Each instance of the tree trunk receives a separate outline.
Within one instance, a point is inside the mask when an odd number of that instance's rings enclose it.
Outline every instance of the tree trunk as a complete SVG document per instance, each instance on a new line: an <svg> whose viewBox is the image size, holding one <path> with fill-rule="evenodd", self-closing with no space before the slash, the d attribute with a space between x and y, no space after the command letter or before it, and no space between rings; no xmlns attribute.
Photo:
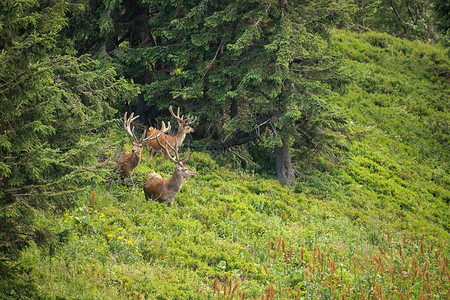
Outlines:
<svg viewBox="0 0 450 300"><path fill-rule="evenodd" d="M234 118L238 113L238 102L235 97L232 101L230 108L230 118Z"/></svg>
<svg viewBox="0 0 450 300"><path fill-rule="evenodd" d="M281 148L277 147L275 148L276 160L276 166L277 178L282 184L290 185L294 183L295 177L294 170L292 166L289 143L289 139L287 138L282 141L283 144Z"/></svg>

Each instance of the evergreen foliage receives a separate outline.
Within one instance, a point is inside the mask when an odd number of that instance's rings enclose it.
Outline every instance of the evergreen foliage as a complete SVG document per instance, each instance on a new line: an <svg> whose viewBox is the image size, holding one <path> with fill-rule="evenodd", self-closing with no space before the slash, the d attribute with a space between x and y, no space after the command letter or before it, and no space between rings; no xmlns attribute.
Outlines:
<svg viewBox="0 0 450 300"><path fill-rule="evenodd" d="M345 2L315 1L255 1L249 2L235 1L217 2L199 1L163 2L148 2L128 1L121 4L115 1L100 4L92 0L90 11L97 11L101 16L90 29L71 28L72 39L85 41L84 45L77 46L80 51L94 51L100 60L119 65L124 75L143 85L142 90L146 103L164 109L174 102L186 111L195 110L201 121L194 134L199 144L232 144L231 140L242 137L242 144L259 137L264 141L252 146L261 151L265 151L277 165L277 174L282 182L293 184L294 174L290 157L290 147L301 148L300 153L321 152L322 147L329 148L329 141L341 131L344 122L325 98L344 81L338 71L339 59L329 54L329 29L336 24L348 20L353 7ZM238 155L248 162L258 159L249 155L248 148ZM93 47L89 42L98 32L101 36ZM76 18L89 18L80 14Z"/></svg>
<svg viewBox="0 0 450 300"><path fill-rule="evenodd" d="M441 45L402 40L385 33L356 34L331 28L348 25L356 7L346 1L305 0L204 1L104 0L4 0L0 7L0 299L107 298L197 299L261 297L269 299L304 298L448 298L449 278L450 161L448 121L449 113L449 58ZM142 191L117 182L109 163L119 154L113 146L131 142L115 118L135 104L140 91L140 99L163 110L173 104L200 117L192 143L196 150L189 166L199 175L186 181L173 207L145 202ZM394 1L359 1L355 25L434 43L448 33L448 7L441 1ZM175 166L162 156L151 159L144 156L133 177L139 187L146 173L155 171L168 179ZM229 149L224 155L213 151L214 159L201 149ZM241 169L241 161L259 172L250 175ZM294 185L287 187L272 179L275 171L279 181Z"/></svg>
<svg viewBox="0 0 450 300"><path fill-rule="evenodd" d="M445 35L449 32L450 26L450 5L447 1L439 0L434 0L433 2L436 13L437 18L436 19L436 28L444 35Z"/></svg>
<svg viewBox="0 0 450 300"><path fill-rule="evenodd" d="M64 54L58 47L58 33L67 22L65 14L70 7L68 3L63 1L48 3L44 1L7 1L2 4L1 18L2 30L0 61L0 129L0 197L1 201L0 220L0 245L3 251L16 250L31 240L43 241L45 228L40 228L34 224L35 216L46 210L58 208L65 208L92 185L102 180L101 169L94 168L98 151L103 145L118 99L133 96L133 89L125 80L117 80L114 69L104 69L87 55L76 57Z"/></svg>
<svg viewBox="0 0 450 300"><path fill-rule="evenodd" d="M436 43L439 41L444 41L448 38L446 34L448 27L449 6L447 1L433 0L414 0L410 1L400 0L364 0L356 2L360 11L356 15L355 24L359 30L367 31L368 30L373 30L390 33L395 36L406 38L412 40L420 40L430 43Z"/></svg>

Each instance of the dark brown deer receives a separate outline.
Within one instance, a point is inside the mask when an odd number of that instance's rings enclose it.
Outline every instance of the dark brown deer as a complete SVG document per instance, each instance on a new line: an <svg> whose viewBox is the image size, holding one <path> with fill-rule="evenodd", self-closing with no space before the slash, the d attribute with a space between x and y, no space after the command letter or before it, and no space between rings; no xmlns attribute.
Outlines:
<svg viewBox="0 0 450 300"><path fill-rule="evenodd" d="M152 201L157 201L161 203L165 203L169 206L171 206L178 192L181 189L186 177L193 177L197 175L196 171L191 170L183 165L191 159L191 153L180 160L178 153L177 142L173 146L165 139L165 145L161 144L157 138L159 145L167 156L175 165L175 169L170 179L163 179L162 176L157 173L148 173L145 179L143 187L147 202L150 198ZM173 153L173 156L170 154Z"/></svg>
<svg viewBox="0 0 450 300"><path fill-rule="evenodd" d="M126 178L131 177L141 160L142 152L146 142L157 138L161 135L170 130L170 122L167 128L163 121L162 125L162 129L157 131L155 130L146 137L146 130L141 137L141 139L137 139L134 133L134 126L131 130L131 123L139 117L138 115L134 117L134 113L131 114L129 118L127 118L127 113L125 113L124 118L124 128L132 138L133 142L133 147L131 152L126 152L117 160L118 166L118 173L122 179Z"/></svg>
<svg viewBox="0 0 450 300"><path fill-rule="evenodd" d="M193 117L189 116L184 119L184 116L180 116L180 108L178 107L176 116L173 111L172 106L170 106L169 110L172 115L178 122L179 126L178 130L175 136L172 136L164 133L157 138L152 140L148 141L148 147L151 158L157 152L163 153L162 146L166 147L167 143L171 146L169 151L173 153L171 149L174 148L178 148L183 142L185 138L188 133L194 132L194 129L190 125L196 121L197 117ZM159 131L151 126L149 129L148 135L155 130L157 135L159 135Z"/></svg>

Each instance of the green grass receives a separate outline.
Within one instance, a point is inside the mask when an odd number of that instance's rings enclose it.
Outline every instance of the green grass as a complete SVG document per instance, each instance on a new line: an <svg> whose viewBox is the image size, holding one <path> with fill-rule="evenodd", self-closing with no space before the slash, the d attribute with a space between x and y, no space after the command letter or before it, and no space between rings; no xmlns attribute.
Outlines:
<svg viewBox="0 0 450 300"><path fill-rule="evenodd" d="M449 191L448 106L449 84L444 72L449 70L449 59L439 47L396 39L385 34L370 33L361 35L335 31L336 52L345 56L343 71L352 79L345 93L330 100L341 107L349 120L352 134L347 157L342 163L311 174L291 188L280 185L276 180L234 171L229 165L221 166L206 153L195 153L188 165L199 173L197 177L187 179L172 207L145 201L142 184L145 173L157 171L167 179L173 171L173 164L159 155L150 160L146 151L134 177L135 189L112 181L96 187L94 194L67 212L48 212L37 220L55 232L55 239L44 247L32 245L22 252L18 263L23 270L23 278L17 279L15 289L6 283L5 298L16 298L24 288L23 280L31 280L36 296L53 299L238 299L260 298L264 294L267 299L320 299L343 298L355 299L410 298L445 299L449 289ZM22 298L31 298L29 290Z"/></svg>
<svg viewBox="0 0 450 300"><path fill-rule="evenodd" d="M335 100L346 109L358 138L354 138L350 156L350 160L341 171L352 189L361 186L350 199L359 198L360 193L372 193L373 205L386 206L391 212L389 222L398 223L395 228L420 231L426 229L438 234L449 232L450 211L448 205L450 198L449 183L450 185L449 166L450 159L448 123L450 87L448 79L449 59L441 47L400 40L385 34L373 33L362 35L349 35L342 32L336 32L337 49L347 54L345 72L353 79L344 97Z"/></svg>
<svg viewBox="0 0 450 300"><path fill-rule="evenodd" d="M95 191L95 211L92 206L92 199L86 199L86 205L61 215L48 215L61 237L53 250L31 247L22 253L21 264L32 268L31 276L37 279L41 293L51 298L61 297L69 299L112 299L135 298L142 294L149 299L215 298L220 285L222 294L231 277L233 287L239 282L234 296L245 293L248 299L258 297L272 287L277 299L299 294L306 297L340 297L344 290L347 296L360 296L362 291L368 297L380 283L383 295L394 296L400 293L418 296L427 282L425 277L415 278L413 286L408 280L408 272L419 265L423 269L426 262L433 294L445 295L448 279L441 274L440 259L448 255L448 247L428 240L446 239L446 233L435 236L425 230L425 251L421 252L421 232L405 237L397 232L386 233L391 224L386 220L381 228L368 222L363 226L347 217L345 209L337 210L333 202L295 193L272 180L237 175L233 172L218 166L207 154L195 153L190 165L200 174L195 178L188 179L172 207L145 202L142 190L123 187L115 182ZM136 177L141 179L147 169L156 170L168 177L172 168L163 158L157 157L150 161L146 159L137 171ZM413 266L414 256L420 261ZM401 256L398 251L399 246L404 250ZM401 266L404 278L399 277ZM361 216L369 218L362 210ZM217 278L216 289L213 281ZM389 213L380 209L379 213Z"/></svg>

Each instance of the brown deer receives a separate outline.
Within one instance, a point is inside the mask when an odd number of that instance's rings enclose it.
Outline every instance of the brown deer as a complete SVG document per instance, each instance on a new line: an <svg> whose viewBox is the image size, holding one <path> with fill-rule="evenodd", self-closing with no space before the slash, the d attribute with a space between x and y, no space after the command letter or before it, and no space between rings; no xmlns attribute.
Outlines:
<svg viewBox="0 0 450 300"><path fill-rule="evenodd" d="M163 154L162 146L166 147L168 142L170 146L170 152L173 153L173 148L177 149L183 142L185 138L188 133L194 132L194 129L190 125L196 121L197 117L193 117L189 116L186 118L183 116L180 117L180 108L178 107L176 116L173 111L172 106L170 106L169 110L172 115L177 121L179 125L178 131L174 137L165 133L161 135L157 139L153 139L148 142L148 147L151 157L154 157L155 152L159 152ZM150 132L156 130L158 136L159 133L158 130L150 126L148 134L149 136Z"/></svg>
<svg viewBox="0 0 450 300"><path fill-rule="evenodd" d="M147 202L149 198L153 201L157 201L161 203L165 203L169 206L171 206L178 192L181 189L186 177L193 177L197 175L196 171L191 170L183 165L191 159L191 153L180 160L178 154L177 141L173 147L168 141L166 136L165 142L165 146L160 143L158 138L157 142L170 160L175 163L175 169L170 179L163 179L162 176L157 173L148 173L145 179L143 187ZM171 152L175 154L172 157ZM167 147L171 148L168 151Z"/></svg>
<svg viewBox="0 0 450 300"><path fill-rule="evenodd" d="M157 131L155 129L150 135L150 131L147 137L145 131L140 140L135 137L134 130L134 126L131 130L131 123L139 117L138 115L134 117L134 113L131 114L129 118L127 118L127 113L125 113L124 118L124 128L132 138L133 142L133 147L131 152L126 152L117 160L118 166L118 172L121 178L123 179L131 176L134 172L141 160L142 152L146 142L157 138L166 132L170 130L170 122L167 128L163 121L162 125L162 129Z"/></svg>

